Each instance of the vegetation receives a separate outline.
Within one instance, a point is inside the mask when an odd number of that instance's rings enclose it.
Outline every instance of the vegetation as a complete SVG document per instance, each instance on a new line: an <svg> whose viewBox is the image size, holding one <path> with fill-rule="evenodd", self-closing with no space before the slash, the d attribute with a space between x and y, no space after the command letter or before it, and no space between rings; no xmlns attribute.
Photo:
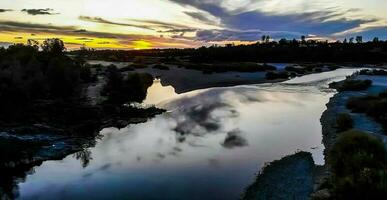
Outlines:
<svg viewBox="0 0 387 200"><path fill-rule="evenodd" d="M366 70L361 70L359 74L362 75L371 75L386 76L387 74L387 70L381 70L375 69L371 70L365 69Z"/></svg>
<svg viewBox="0 0 387 200"><path fill-rule="evenodd" d="M161 112L161 110L155 109L144 110L127 107L123 108L121 104L132 102L141 102L146 96L147 89L153 82L152 75L145 74L130 73L127 77L123 77L120 71L115 67L109 67L106 73L107 78L107 83L104 87L103 94L109 99L101 105L90 105L84 93L85 89L89 83L96 80L96 73L105 74L101 69L93 71L90 66L77 57L71 58L65 55L63 43L60 39L47 39L40 47L37 41L30 41L27 45L19 44L13 45L6 49L0 49L0 118L1 130L7 130L12 127L29 126L36 124L45 124L68 135L93 136L109 117L119 120L121 117L127 120L133 117L139 117ZM117 123L109 122L110 126ZM108 109L118 111L113 112Z"/></svg>
<svg viewBox="0 0 387 200"><path fill-rule="evenodd" d="M349 130L353 128L353 121L351 117L348 113L339 113L336 119L336 125L338 132L341 132Z"/></svg>
<svg viewBox="0 0 387 200"><path fill-rule="evenodd" d="M153 68L163 70L167 70L171 69L167 66L162 64L157 64L153 66Z"/></svg>
<svg viewBox="0 0 387 200"><path fill-rule="evenodd" d="M110 66L107 70L107 82L103 89L102 95L108 97L108 102L110 103L121 104L131 102L140 102L145 99L148 87L150 87L153 83L153 78L150 74L142 73L130 73L124 78L120 71L114 66Z"/></svg>
<svg viewBox="0 0 387 200"><path fill-rule="evenodd" d="M360 80L346 79L346 80L339 82L334 82L329 85L332 88L336 89L340 92L345 91L359 91L368 89L372 84L372 81L370 80Z"/></svg>
<svg viewBox="0 0 387 200"><path fill-rule="evenodd" d="M196 49L166 49L160 50L156 49L136 51L112 50L83 50L72 52L75 54L82 53L89 59L101 59L112 61L132 61L138 56L162 57L166 60L173 61L177 57L189 59L192 62L204 63L205 62L219 61L223 62L228 61L234 61L238 62L242 61L261 62L362 62L366 63L383 62L387 61L387 57L385 55L387 51L387 41L376 40L365 42L359 39L354 42L354 38L346 39L342 41L332 42L301 39L299 40L294 39L292 40L282 39L278 41L258 41L257 43L249 45L234 45L230 44L223 47L218 46L204 47Z"/></svg>
<svg viewBox="0 0 387 200"><path fill-rule="evenodd" d="M242 72L255 72L272 71L276 70L276 67L266 64L260 64L252 62L227 62L229 63L221 62L208 62L204 63L186 62L174 62L170 64L172 64L189 69L199 70L205 73L218 73L231 71Z"/></svg>
<svg viewBox="0 0 387 200"><path fill-rule="evenodd" d="M351 130L346 132L341 133L337 141L334 145L328 157L332 172L331 179L331 188L333 196L333 199L387 199L387 169L386 152L383 143L374 137L359 131Z"/></svg>
<svg viewBox="0 0 387 200"><path fill-rule="evenodd" d="M16 44L0 51L0 108L2 115L0 116L1 120L8 120L21 119L25 118L26 111L38 100L64 100L74 98L79 96L78 92L81 84L92 80L90 69L86 66L82 66L76 61L64 55L64 49L63 42L57 39L50 39L45 41L41 47L44 51L39 51L39 46L35 43L28 45Z"/></svg>
<svg viewBox="0 0 387 200"><path fill-rule="evenodd" d="M281 79L288 79L290 76L291 75L287 72L267 72L266 75L266 79L270 80Z"/></svg>
<svg viewBox="0 0 387 200"><path fill-rule="evenodd" d="M364 113L373 118L377 121L382 124L384 130L387 130L387 91L385 91L376 96L354 97L350 98L346 104L347 108L354 112L360 113Z"/></svg>

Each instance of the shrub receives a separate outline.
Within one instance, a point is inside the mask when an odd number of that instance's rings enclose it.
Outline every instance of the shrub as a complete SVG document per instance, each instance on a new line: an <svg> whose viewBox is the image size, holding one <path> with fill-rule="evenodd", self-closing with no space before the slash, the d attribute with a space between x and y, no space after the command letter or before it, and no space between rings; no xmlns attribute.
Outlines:
<svg viewBox="0 0 387 200"><path fill-rule="evenodd" d="M145 73L129 73L127 77L124 78L119 70L114 66L110 66L107 71L107 82L104 87L102 91L102 95L108 97L108 102L113 103L121 104L129 102L140 102L144 100L146 96L147 90L153 83L153 79L152 75Z"/></svg>
<svg viewBox="0 0 387 200"><path fill-rule="evenodd" d="M332 177L333 194L336 199L387 199L387 182L386 153L383 143L374 137L359 131L351 130L340 134L330 153L328 162L330 163L332 171Z"/></svg>
<svg viewBox="0 0 387 200"><path fill-rule="evenodd" d="M362 70L358 73L361 75L372 75L370 76L374 75L385 76L387 75L387 70L382 70L374 69L372 70L366 69Z"/></svg>
<svg viewBox="0 0 387 200"><path fill-rule="evenodd" d="M170 68L168 66L160 64L157 64L153 66L153 68L163 70L169 70Z"/></svg>
<svg viewBox="0 0 387 200"><path fill-rule="evenodd" d="M270 80L281 79L288 79L289 77L289 73L285 72L269 72L265 74L266 78L266 79Z"/></svg>
<svg viewBox="0 0 387 200"><path fill-rule="evenodd" d="M347 80L340 82L335 82L330 84L329 86L332 88L336 89L340 92L345 91L359 91L368 89L372 84L372 81L370 80L355 80L347 79Z"/></svg>
<svg viewBox="0 0 387 200"><path fill-rule="evenodd" d="M346 131L353 128L353 121L350 115L346 113L341 113L337 116L336 121L337 130L340 132Z"/></svg>
<svg viewBox="0 0 387 200"><path fill-rule="evenodd" d="M348 100L346 106L349 109L353 112L364 113L373 118L377 121L382 124L384 130L387 130L387 92L382 92L384 93L381 93L377 96L354 97L353 97Z"/></svg>

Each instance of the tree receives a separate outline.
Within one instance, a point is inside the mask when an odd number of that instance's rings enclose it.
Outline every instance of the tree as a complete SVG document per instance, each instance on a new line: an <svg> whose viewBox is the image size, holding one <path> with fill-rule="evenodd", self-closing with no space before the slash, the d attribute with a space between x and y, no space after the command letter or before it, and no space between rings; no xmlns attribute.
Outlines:
<svg viewBox="0 0 387 200"><path fill-rule="evenodd" d="M305 43L306 39L306 37L307 36L303 35L301 37L301 42L304 43Z"/></svg>
<svg viewBox="0 0 387 200"><path fill-rule="evenodd" d="M363 42L363 37L361 36L356 36L356 42L360 44L361 43Z"/></svg>
<svg viewBox="0 0 387 200"><path fill-rule="evenodd" d="M64 44L63 41L57 38L53 38L51 39L46 39L41 46L43 52L49 53L56 56L58 55L62 55L63 53L66 49Z"/></svg>
<svg viewBox="0 0 387 200"><path fill-rule="evenodd" d="M268 34L266 37L265 43L269 43L270 41L270 36Z"/></svg>
<svg viewBox="0 0 387 200"><path fill-rule="evenodd" d="M266 40L266 35L262 35L261 38L262 43L264 43Z"/></svg>
<svg viewBox="0 0 387 200"><path fill-rule="evenodd" d="M39 48L39 42L35 40L31 39L28 39L27 41L27 45L30 46L34 47L37 51Z"/></svg>

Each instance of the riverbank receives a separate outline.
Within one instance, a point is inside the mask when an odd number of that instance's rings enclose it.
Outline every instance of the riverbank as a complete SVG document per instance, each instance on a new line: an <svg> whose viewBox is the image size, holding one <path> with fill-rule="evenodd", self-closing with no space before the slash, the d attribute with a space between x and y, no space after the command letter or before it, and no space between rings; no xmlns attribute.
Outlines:
<svg viewBox="0 0 387 200"><path fill-rule="evenodd" d="M343 91L336 94L332 97L327 105L327 108L322 115L320 120L322 125L323 143L325 147L324 154L327 161L329 154L339 135L339 132L336 125L337 121L337 116L341 113L348 113L353 121L353 128L359 130L363 131L374 136L382 141L387 149L387 136L381 125L363 113L354 113L347 109L346 104L351 97L358 97L377 94L387 89L387 76L376 76L356 75L350 78L356 80L370 80L373 82L372 86L365 90L359 91ZM324 166L319 167L320 171L316 175L314 195L312 193L312 199L329 199L330 195L328 190L323 186L328 180L331 174L329 163L326 162Z"/></svg>
<svg viewBox="0 0 387 200"><path fill-rule="evenodd" d="M0 128L0 159L1 157L0 170L0 199L13 199L17 197L17 186L19 182L23 182L24 179L34 167L41 165L44 161L51 160L61 160L68 155L78 152L81 152L88 148L93 147L100 136L99 131L106 127L124 127L130 124L142 123L155 116L164 112L164 110L153 107L145 109L131 108L125 108L121 109L115 108L122 111L109 112L105 117L102 113L97 114L83 123L82 125L82 121L70 127L56 127L43 124L22 125L14 124L10 126ZM72 133L68 131L78 131ZM88 133L82 134L87 131Z"/></svg>
<svg viewBox="0 0 387 200"><path fill-rule="evenodd" d="M243 200L264 199L292 199L305 200L309 199L309 195L313 190L314 174L314 162L311 153L305 152L299 152L293 155L287 156L279 160L273 161L260 172L255 182L247 188L242 198Z"/></svg>
<svg viewBox="0 0 387 200"><path fill-rule="evenodd" d="M148 58L144 58L141 64L130 62L111 62L95 60L91 60L87 61L94 69L102 73L109 66L114 65L124 73L134 72L147 73L161 80L162 86L172 86L178 94L187 92L199 89L203 89L213 87L223 87L250 84L271 83L282 82L294 77L298 77L310 74L330 71L349 66L354 67L347 63L340 64L330 63L248 63L244 62L230 63L229 64L220 62L210 63L189 63L185 61L166 62L164 63L160 60ZM355 65L356 67L371 66L376 65ZM243 70L246 64L249 70ZM239 65L242 69L237 69Z"/></svg>

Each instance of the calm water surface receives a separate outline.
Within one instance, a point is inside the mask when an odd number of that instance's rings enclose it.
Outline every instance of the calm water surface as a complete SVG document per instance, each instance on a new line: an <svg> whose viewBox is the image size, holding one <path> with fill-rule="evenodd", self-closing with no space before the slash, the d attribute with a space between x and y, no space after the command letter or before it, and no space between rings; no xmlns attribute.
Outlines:
<svg viewBox="0 0 387 200"><path fill-rule="evenodd" d="M95 146L77 154L71 155L60 161L48 161L35 168L35 172L28 176L25 182L19 184L20 199L189 199L237 199L243 191L254 179L257 172L267 163L300 150L312 152L316 164L324 164L321 128L319 120L327 102L334 92L326 87L328 82L342 79L355 71L351 69L340 69L335 71L305 76L282 83L238 86L234 87L205 89L176 95L172 86L163 87L158 79L148 91L147 104L154 104L169 111L142 124L132 125L122 129L108 128L101 131L102 137Z"/></svg>

